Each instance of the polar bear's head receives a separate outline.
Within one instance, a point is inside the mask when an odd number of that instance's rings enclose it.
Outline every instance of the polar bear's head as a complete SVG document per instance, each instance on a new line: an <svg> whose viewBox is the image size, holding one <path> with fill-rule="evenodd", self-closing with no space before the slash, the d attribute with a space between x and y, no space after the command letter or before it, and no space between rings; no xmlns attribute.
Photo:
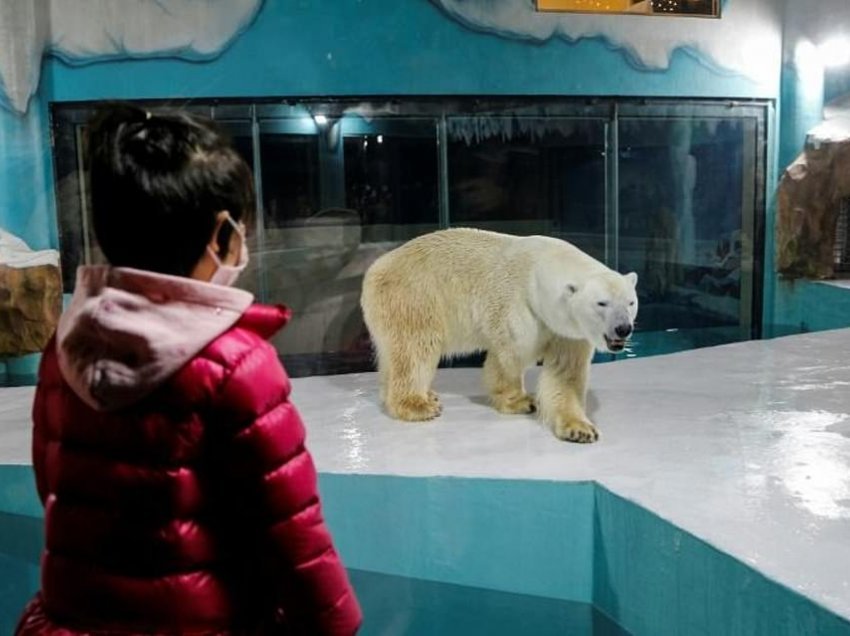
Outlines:
<svg viewBox="0 0 850 636"><path fill-rule="evenodd" d="M574 324L583 338L590 342L597 350L605 352L619 352L625 348L626 341L632 333L638 309L638 301L636 292L637 276L634 272L624 275L614 272L605 272L589 278L580 285L567 285L566 298Z"/></svg>

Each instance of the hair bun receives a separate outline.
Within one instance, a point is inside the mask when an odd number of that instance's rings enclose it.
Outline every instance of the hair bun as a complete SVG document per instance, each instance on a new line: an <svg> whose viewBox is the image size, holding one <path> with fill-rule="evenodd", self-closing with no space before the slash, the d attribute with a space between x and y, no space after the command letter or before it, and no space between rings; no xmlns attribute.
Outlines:
<svg viewBox="0 0 850 636"><path fill-rule="evenodd" d="M175 121L154 115L149 117L146 113L145 119L128 124L119 132L118 147L137 164L151 170L171 170L187 159L185 126L175 125Z"/></svg>

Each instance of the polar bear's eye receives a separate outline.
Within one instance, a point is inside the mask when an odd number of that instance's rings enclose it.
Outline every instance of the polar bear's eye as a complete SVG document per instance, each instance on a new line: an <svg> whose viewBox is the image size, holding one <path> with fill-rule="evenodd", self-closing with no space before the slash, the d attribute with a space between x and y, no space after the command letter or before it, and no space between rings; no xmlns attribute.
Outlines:
<svg viewBox="0 0 850 636"><path fill-rule="evenodd" d="M606 307L608 306L608 302L604 301L600 301L596 304L600 307Z"/></svg>
<svg viewBox="0 0 850 636"><path fill-rule="evenodd" d="M635 305L635 301L631 301L629 304L629 306L633 306Z"/></svg>

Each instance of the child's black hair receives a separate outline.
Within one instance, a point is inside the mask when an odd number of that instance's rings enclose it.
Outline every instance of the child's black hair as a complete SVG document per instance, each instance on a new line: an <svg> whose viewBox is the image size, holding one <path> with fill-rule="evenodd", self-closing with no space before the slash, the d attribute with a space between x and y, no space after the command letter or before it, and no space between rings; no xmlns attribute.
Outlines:
<svg viewBox="0 0 850 636"><path fill-rule="evenodd" d="M230 144L228 139L211 121L184 113L152 113L132 104L110 103L102 106L91 120L88 135L88 150L93 224L97 240L109 264L181 276L189 275L202 256L215 228L217 214L226 209L235 221L246 220L253 214L255 203L251 170ZM219 234L220 254L226 254L232 226L225 222Z"/></svg>

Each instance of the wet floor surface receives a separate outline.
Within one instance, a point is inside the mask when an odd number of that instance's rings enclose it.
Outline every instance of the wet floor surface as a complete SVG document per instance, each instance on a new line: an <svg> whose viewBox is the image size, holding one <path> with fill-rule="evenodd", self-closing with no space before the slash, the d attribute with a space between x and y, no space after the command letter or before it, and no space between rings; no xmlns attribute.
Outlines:
<svg viewBox="0 0 850 636"><path fill-rule="evenodd" d="M444 414L434 422L415 424L396 422L381 412L374 373L294 379L292 396L308 427L308 442L320 472L596 481L845 617L850 617L850 355L850 329L720 347L593 366L588 411L602 433L599 443L583 446L558 441L530 416L503 416L488 408L477 369L441 369L435 387L442 397ZM1 389L0 394L0 464L29 462L29 403L32 389ZM534 372L527 383L534 389Z"/></svg>

